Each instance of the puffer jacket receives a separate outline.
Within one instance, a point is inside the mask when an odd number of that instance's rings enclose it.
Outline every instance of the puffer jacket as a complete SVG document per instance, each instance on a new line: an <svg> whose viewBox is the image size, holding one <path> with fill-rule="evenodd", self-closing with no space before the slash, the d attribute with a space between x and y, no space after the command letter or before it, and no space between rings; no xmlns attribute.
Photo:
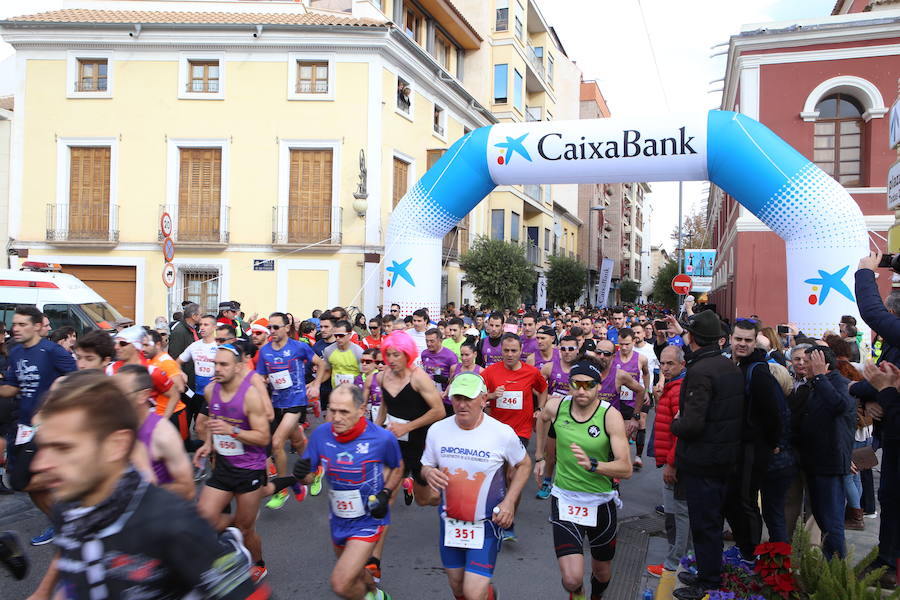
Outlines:
<svg viewBox="0 0 900 600"><path fill-rule="evenodd" d="M655 419L653 428L654 434L654 450L657 466L661 467L667 464L675 466L675 458L676 438L671 432L670 427L671 423L679 409L679 399L681 387L684 380L684 371L675 378L665 383L662 394L657 403Z"/></svg>
<svg viewBox="0 0 900 600"><path fill-rule="evenodd" d="M744 395L744 378L739 368L730 360L724 357L718 345L710 345L689 353L687 357L687 371L680 392L679 404L680 414L670 425L672 433L678 438L676 446L676 466L678 470L706 477L727 478L736 468L740 451L743 417Z"/></svg>

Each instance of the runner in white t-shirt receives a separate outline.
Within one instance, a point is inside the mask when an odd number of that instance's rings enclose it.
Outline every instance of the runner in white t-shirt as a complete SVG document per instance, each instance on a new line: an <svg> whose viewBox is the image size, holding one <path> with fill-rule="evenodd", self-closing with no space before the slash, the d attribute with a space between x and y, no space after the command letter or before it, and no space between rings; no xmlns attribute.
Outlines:
<svg viewBox="0 0 900 600"><path fill-rule="evenodd" d="M531 462L515 431L511 427L483 413L487 399L487 389L482 378L474 373L462 373L453 380L449 392L455 414L432 425L426 437L426 447L422 459L422 475L433 489L441 492L440 555L453 594L457 597L494 599L496 595L491 580L501 542L501 529L512 526L518 498L527 480ZM511 471L511 480L507 489L507 471Z"/></svg>
<svg viewBox="0 0 900 600"><path fill-rule="evenodd" d="M218 345L215 340L216 320L211 314L201 317L200 326L201 339L190 344L177 358L178 367L190 361L194 362L195 383L193 387L193 393L201 397L214 376L215 357Z"/></svg>

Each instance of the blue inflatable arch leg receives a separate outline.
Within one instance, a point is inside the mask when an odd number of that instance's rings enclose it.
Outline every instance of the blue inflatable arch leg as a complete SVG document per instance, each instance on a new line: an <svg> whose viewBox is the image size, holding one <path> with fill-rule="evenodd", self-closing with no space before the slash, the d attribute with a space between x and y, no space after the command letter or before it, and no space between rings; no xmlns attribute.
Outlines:
<svg viewBox="0 0 900 600"><path fill-rule="evenodd" d="M709 180L731 195L786 242L789 316L804 332L819 334L835 326L842 314L858 315L853 292L853 273L857 260L869 251L863 213L843 187L763 125L743 115L722 110L703 114L634 119L613 119L501 124L475 130L454 143L437 163L407 192L392 214L385 243L384 305L399 304L404 315L424 306L432 314L439 314L442 238L497 185L533 183L611 183L637 181Z"/></svg>

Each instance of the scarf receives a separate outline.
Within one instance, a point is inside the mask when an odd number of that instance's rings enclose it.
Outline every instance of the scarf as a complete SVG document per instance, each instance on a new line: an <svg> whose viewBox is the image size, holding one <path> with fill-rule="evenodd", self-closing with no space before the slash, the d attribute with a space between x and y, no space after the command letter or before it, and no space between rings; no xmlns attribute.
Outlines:
<svg viewBox="0 0 900 600"><path fill-rule="evenodd" d="M93 507L83 507L77 502L61 503L61 511L64 523L63 528L64 534L83 544L89 537L95 535L118 520L127 509L137 492L148 485L135 470L129 469L121 477L112 493L105 499Z"/></svg>
<svg viewBox="0 0 900 600"><path fill-rule="evenodd" d="M339 433L334 430L334 427L332 423L332 432L336 440L341 443L348 443L360 436L367 427L368 421L362 416L357 423L347 431L343 433Z"/></svg>

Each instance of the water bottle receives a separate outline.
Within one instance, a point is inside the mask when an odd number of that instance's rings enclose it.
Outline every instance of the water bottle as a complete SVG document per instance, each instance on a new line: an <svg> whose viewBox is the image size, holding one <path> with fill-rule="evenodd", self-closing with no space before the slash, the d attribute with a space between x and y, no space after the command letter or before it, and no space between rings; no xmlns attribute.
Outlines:
<svg viewBox="0 0 900 600"><path fill-rule="evenodd" d="M654 600L654 595L653 591L649 588L646 588L643 593L642 596L642 600Z"/></svg>

